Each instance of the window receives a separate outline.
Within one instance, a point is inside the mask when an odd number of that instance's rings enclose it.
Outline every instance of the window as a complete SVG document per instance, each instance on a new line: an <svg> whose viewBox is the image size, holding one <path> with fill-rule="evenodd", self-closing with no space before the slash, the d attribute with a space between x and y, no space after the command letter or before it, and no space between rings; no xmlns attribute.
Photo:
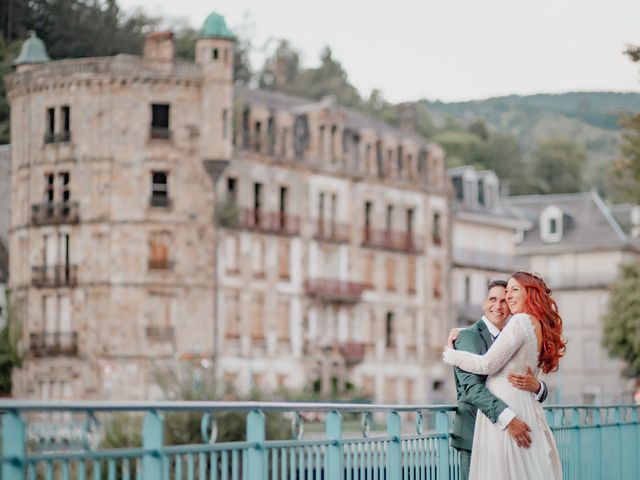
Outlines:
<svg viewBox="0 0 640 480"><path fill-rule="evenodd" d="M152 185L151 186L151 206L156 207L166 207L170 206L170 202L168 194L168 173L165 171L153 171L151 174Z"/></svg>
<svg viewBox="0 0 640 480"><path fill-rule="evenodd" d="M152 112L151 129L151 139L170 139L170 133L169 126L170 106L167 104L152 104L151 107Z"/></svg>
<svg viewBox="0 0 640 480"><path fill-rule="evenodd" d="M44 199L45 203L53 204L54 200L55 190L54 184L55 178L54 174L50 173L45 173L45 184Z"/></svg>
<svg viewBox="0 0 640 480"><path fill-rule="evenodd" d="M433 288L432 293L434 298L441 298L442 294L442 266L438 263L433 264Z"/></svg>
<svg viewBox="0 0 640 480"><path fill-rule="evenodd" d="M227 180L227 198L230 200L235 202L237 199L237 179L234 177L228 177Z"/></svg>
<svg viewBox="0 0 640 480"><path fill-rule="evenodd" d="M222 117L223 138L226 139L228 138L229 128L229 119L228 110L223 108Z"/></svg>
<svg viewBox="0 0 640 480"><path fill-rule="evenodd" d="M334 236L335 232L336 221L337 211L337 197L335 193L331 194L330 217L330 223L331 233L330 231L331 236Z"/></svg>
<svg viewBox="0 0 640 480"><path fill-rule="evenodd" d="M217 48L213 48L212 51L212 60L217 60L219 56L219 52Z"/></svg>
<svg viewBox="0 0 640 480"><path fill-rule="evenodd" d="M279 278L282 280L289 280L290 276L290 243L288 239L279 239L279 251L278 253L279 257L278 261L279 267Z"/></svg>
<svg viewBox="0 0 640 480"><path fill-rule="evenodd" d="M386 228L387 232L391 232L391 231L393 227L393 213L394 209L392 205L388 205L387 207L386 222Z"/></svg>
<svg viewBox="0 0 640 480"><path fill-rule="evenodd" d="M169 259L169 246L171 239L170 233L165 231L151 233L149 240L149 252L148 265L149 269L161 269L159 270L169 269L171 266Z"/></svg>
<svg viewBox="0 0 640 480"><path fill-rule="evenodd" d="M364 219L364 243L367 243L371 234L370 230L371 226L371 218L372 206L372 202L366 200L365 204Z"/></svg>
<svg viewBox="0 0 640 480"><path fill-rule="evenodd" d="M275 121L273 117L269 117L267 125L267 150L269 155L273 155L275 152L275 142L276 136L275 131L276 133Z"/></svg>
<svg viewBox="0 0 640 480"><path fill-rule="evenodd" d="M284 187L280 187L279 204L279 229L282 231L286 230L287 214L288 192L288 188L283 186Z"/></svg>
<svg viewBox="0 0 640 480"><path fill-rule="evenodd" d="M60 192L60 200L64 203L68 203L70 199L70 190L69 188L70 176L69 172L59 172L58 176Z"/></svg>
<svg viewBox="0 0 640 480"><path fill-rule="evenodd" d="M324 160L325 156L325 127L326 126L322 125L319 128L319 157Z"/></svg>
<svg viewBox="0 0 640 480"><path fill-rule="evenodd" d="M440 213L433 213L432 230L432 238L433 244L438 245L442 244L441 229L441 218Z"/></svg>
<svg viewBox="0 0 640 480"><path fill-rule="evenodd" d="M397 175L400 177L404 176L403 175L403 147L400 145L398 145L397 150L397 156L396 160L397 168Z"/></svg>
<svg viewBox="0 0 640 480"><path fill-rule="evenodd" d="M251 338L254 340L264 340L264 301L262 296L256 296L253 300L252 304L251 321Z"/></svg>
<svg viewBox="0 0 640 480"><path fill-rule="evenodd" d="M250 126L250 112L249 108L244 108L242 116L242 146L248 149L250 146L250 136L249 132Z"/></svg>
<svg viewBox="0 0 640 480"><path fill-rule="evenodd" d="M281 146L280 144L281 156L284 158L288 158L288 129L284 127L281 131Z"/></svg>
<svg viewBox="0 0 640 480"><path fill-rule="evenodd" d="M416 261L414 256L407 257L407 288L408 292L412 294L416 293Z"/></svg>
<svg viewBox="0 0 640 480"><path fill-rule="evenodd" d="M70 139L70 106L61 106L61 116L62 132L60 133L59 140L62 142L68 142Z"/></svg>
<svg viewBox="0 0 640 480"><path fill-rule="evenodd" d="M373 288L374 284L374 276L375 258L373 253L365 254L364 261L364 274L363 276L364 280L364 284L369 288Z"/></svg>
<svg viewBox="0 0 640 480"><path fill-rule="evenodd" d="M45 143L51 143L55 141L55 108L47 108L46 113L46 124L45 139Z"/></svg>
<svg viewBox="0 0 640 480"><path fill-rule="evenodd" d="M334 162L337 160L337 140L336 142L337 136L337 127L338 126L334 125L331 128L331 140L330 138L331 143L330 145L331 151L330 153L331 157L331 161Z"/></svg>
<svg viewBox="0 0 640 480"><path fill-rule="evenodd" d="M544 209L540 215L540 237L543 242L552 243L562 241L563 233L563 212L559 208L552 205Z"/></svg>
<svg viewBox="0 0 640 480"><path fill-rule="evenodd" d="M264 242L262 238L255 238L251 252L252 260L252 271L254 278L260 278L260 279L265 277L264 254Z"/></svg>
<svg viewBox="0 0 640 480"><path fill-rule="evenodd" d="M254 147L255 151L260 152L262 148L262 124L260 121L256 121L258 122L255 122L255 130L254 135L255 133L254 142Z"/></svg>
<svg viewBox="0 0 640 480"><path fill-rule="evenodd" d="M231 293L226 296L225 309L225 336L228 338L238 338L240 335L240 321L239 298L238 293Z"/></svg>
<svg viewBox="0 0 640 480"><path fill-rule="evenodd" d="M421 177L425 178L427 174L427 152L424 150L420 150L419 154L418 155L418 171L421 176Z"/></svg>
<svg viewBox="0 0 640 480"><path fill-rule="evenodd" d="M254 185L254 208L253 223L257 226L261 225L261 213L262 187L261 183L256 182Z"/></svg>
<svg viewBox="0 0 640 480"><path fill-rule="evenodd" d="M386 259L386 284L387 290L392 291L396 289L395 275L395 271L396 267L395 262L393 258L389 256Z"/></svg>
<svg viewBox="0 0 640 480"><path fill-rule="evenodd" d="M386 348L395 348L396 344L395 335L394 320L394 316L393 312L388 311L386 315L385 328L385 344Z"/></svg>
<svg viewBox="0 0 640 480"><path fill-rule="evenodd" d="M470 303L471 289L471 279L469 275L464 276L464 302L466 306Z"/></svg>
<svg viewBox="0 0 640 480"><path fill-rule="evenodd" d="M372 173L373 170L370 163L371 161L371 144L367 143L365 147L365 165L366 173Z"/></svg>
<svg viewBox="0 0 640 480"><path fill-rule="evenodd" d="M289 300L281 300L278 305L278 310L277 325L276 325L278 340L283 341L288 341L289 339L290 321L289 323L290 309Z"/></svg>
<svg viewBox="0 0 640 480"><path fill-rule="evenodd" d="M376 142L376 158L377 174L380 176L384 176L385 171L384 166L383 160L382 145L382 140L381 142L380 140Z"/></svg>
<svg viewBox="0 0 640 480"><path fill-rule="evenodd" d="M406 211L406 231L409 238L411 238L411 237L413 233L413 227L414 209L409 207Z"/></svg>

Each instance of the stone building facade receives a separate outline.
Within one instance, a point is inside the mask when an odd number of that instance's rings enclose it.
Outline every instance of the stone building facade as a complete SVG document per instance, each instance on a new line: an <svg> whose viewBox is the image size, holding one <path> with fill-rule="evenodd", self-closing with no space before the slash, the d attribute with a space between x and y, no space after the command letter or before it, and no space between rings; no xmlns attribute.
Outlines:
<svg viewBox="0 0 640 480"><path fill-rule="evenodd" d="M36 63L23 60L7 81L12 127L11 285L21 309L27 358L15 379L17 397L153 399L161 395L154 381L155 371L191 362L241 389L310 386L328 395L347 389L386 402L418 402L438 398L450 376L439 360L442 341L448 331L450 206L443 151L437 146L335 104L329 99L319 102L233 86L233 39L220 15L210 15L196 44L195 64L174 58L170 32L148 34L143 57L124 55Z"/></svg>
<svg viewBox="0 0 640 480"><path fill-rule="evenodd" d="M10 145L0 145L0 329L4 326L7 312L6 297L6 289L8 278L8 236L10 217L10 174L11 168Z"/></svg>

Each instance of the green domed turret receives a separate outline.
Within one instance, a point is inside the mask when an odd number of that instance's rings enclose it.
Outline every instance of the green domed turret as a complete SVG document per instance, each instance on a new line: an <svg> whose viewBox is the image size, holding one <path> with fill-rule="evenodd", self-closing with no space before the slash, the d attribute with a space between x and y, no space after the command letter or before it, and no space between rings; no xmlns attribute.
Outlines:
<svg viewBox="0 0 640 480"><path fill-rule="evenodd" d="M42 63L50 61L50 57L48 56L44 42L38 37L34 31L30 31L30 36L22 45L19 56L14 60L13 65L15 66L29 64Z"/></svg>
<svg viewBox="0 0 640 480"><path fill-rule="evenodd" d="M214 38L220 38L234 40L235 38L226 25L224 17L214 12L209 15L205 21L199 35L203 37Z"/></svg>

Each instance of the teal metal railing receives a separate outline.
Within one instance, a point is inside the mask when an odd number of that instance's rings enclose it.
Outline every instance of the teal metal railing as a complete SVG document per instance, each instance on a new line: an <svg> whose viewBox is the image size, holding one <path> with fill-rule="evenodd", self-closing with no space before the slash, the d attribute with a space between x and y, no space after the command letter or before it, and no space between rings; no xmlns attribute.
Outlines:
<svg viewBox="0 0 640 480"><path fill-rule="evenodd" d="M455 406L389 405L250 402L76 402L64 403L1 400L2 432L1 480L35 479L152 480L334 480L458 480L458 455L449 445L450 427ZM565 479L623 479L640 478L640 426L638 420L638 405L546 407L547 418L555 436L561 458ZM142 416L140 445L129 448L102 448L98 446L101 435L99 418L116 413ZM182 445L167 445L164 440L167 432L164 417L176 412L199 415L201 442ZM243 441L216 442L217 417L229 412L246 412ZM291 440L268 439L266 414L286 415L291 421ZM323 429L305 434L305 417L311 415L321 420ZM354 429L353 416L361 416L359 427Z"/></svg>

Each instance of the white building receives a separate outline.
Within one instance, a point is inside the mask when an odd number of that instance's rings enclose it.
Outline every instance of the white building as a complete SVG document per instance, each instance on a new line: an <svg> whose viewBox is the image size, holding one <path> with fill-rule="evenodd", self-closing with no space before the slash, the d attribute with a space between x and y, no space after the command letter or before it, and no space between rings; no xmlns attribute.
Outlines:
<svg viewBox="0 0 640 480"><path fill-rule="evenodd" d="M548 377L553 401L565 403L618 402L628 398L632 386L621 374L625 364L610 358L602 346L602 329L601 318L606 309L609 287L616 278L621 263L640 260L640 210L629 206L609 207L595 192L587 193L509 197L509 204L524 212L534 227L524 233L515 251L529 265L529 269L539 273L546 279L559 306L559 310L564 322L564 334L568 342L566 356L561 360L559 373Z"/></svg>
<svg viewBox="0 0 640 480"><path fill-rule="evenodd" d="M452 301L455 312L454 316L459 326L465 326L478 320L482 314L482 302L486 296L488 284L493 280L500 279L507 280L512 272L517 269L515 249L515 232L530 228L530 222L523 218L521 214L502 200L499 194L499 179L492 170L478 171L473 167L467 166L447 170L454 187L454 210L452 238Z"/></svg>

